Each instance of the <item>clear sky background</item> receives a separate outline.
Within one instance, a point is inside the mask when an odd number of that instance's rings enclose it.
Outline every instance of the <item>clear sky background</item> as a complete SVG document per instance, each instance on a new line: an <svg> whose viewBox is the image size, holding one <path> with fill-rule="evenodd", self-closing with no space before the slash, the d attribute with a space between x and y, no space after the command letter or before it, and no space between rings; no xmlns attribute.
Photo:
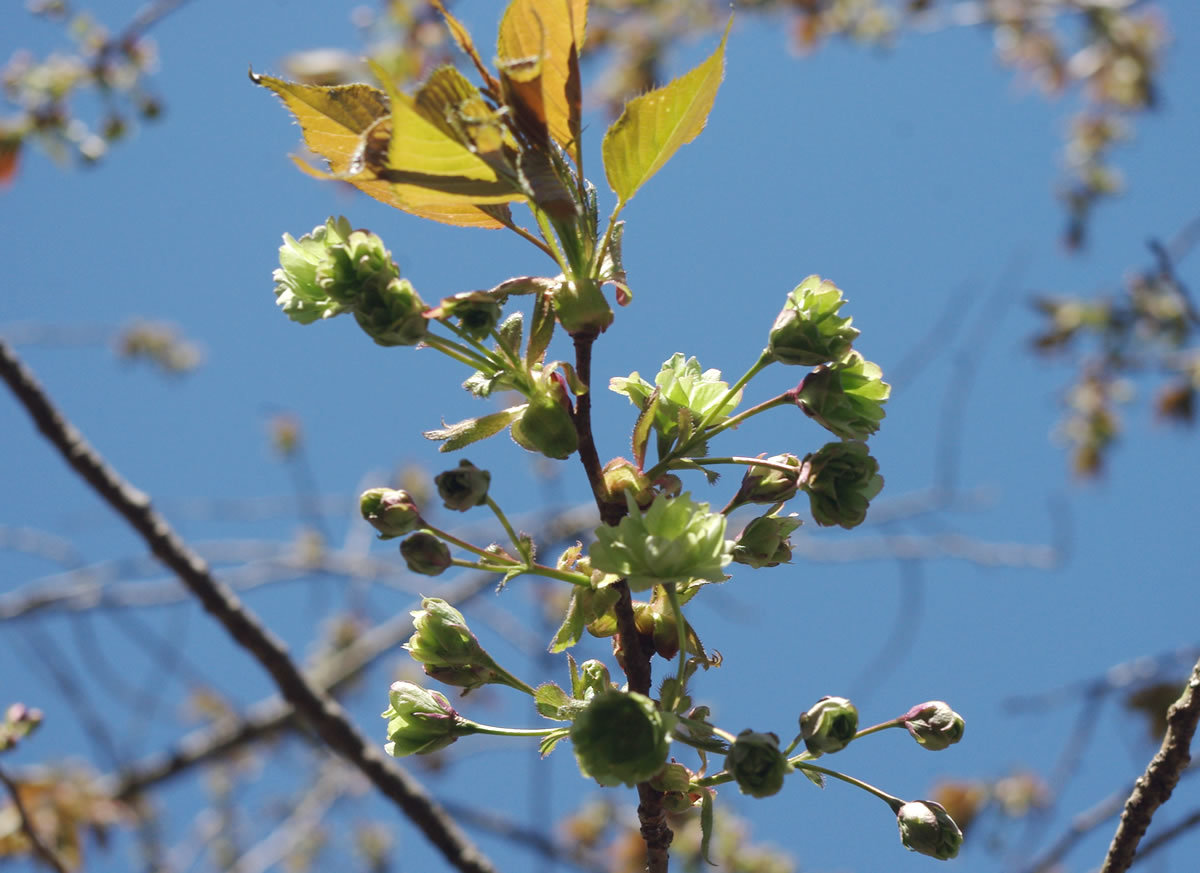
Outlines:
<svg viewBox="0 0 1200 873"><path fill-rule="evenodd" d="M650 375L677 350L734 378L755 360L788 290L815 271L844 288L863 351L896 384L882 431L870 442L888 483L867 524L852 533L804 527L792 565L745 573L699 597L688 614L725 665L698 677L693 694L727 730L772 730L790 739L799 713L823 694L851 695L869 725L927 699L946 698L968 721L964 742L935 757L896 731L852 747L831 763L914 800L942 777L994 779L1019 766L1050 774L1068 742L1081 699L1062 693L1051 709L1016 716L1004 702L1102 676L1112 665L1198 643L1196 501L1200 480L1195 435L1151 424L1143 385L1107 477L1083 487L1070 478L1065 450L1051 438L1070 368L1030 356L1033 293L1116 291L1123 276L1148 264L1147 238L1169 239L1200 207L1200 7L1173 0L1161 106L1116 155L1130 188L1094 215L1089 248L1071 256L1059 244L1063 216L1053 194L1071 98L1049 101L997 61L984 31L907 32L887 53L834 43L800 60L779 24L740 14L728 47L726 76L706 131L646 185L626 211L625 262L636 298L597 345L595 419L602 458L627 454L632 407L603 388L610 376ZM362 48L343 8L304 0L238 4L204 1L187 5L155 30L163 66L153 81L169 111L93 170L59 167L33 152L0 202L5 249L0 334L36 325L119 325L134 316L173 321L207 350L203 368L180 380L116 362L106 347L23 345L18 350L90 441L196 543L287 540L300 528L299 513L248 522L196 512L196 501L291 494L292 472L270 453L266 422L278 410L298 416L319 493L349 497L403 463L438 471L456 464L419 433L486 410L457 386L467 374L430 351L376 348L348 318L302 328L276 311L270 277L282 233L302 234L337 213L380 234L425 300L547 270L540 254L507 233L435 226L299 174L288 159L300 135L276 99L247 81L246 68L278 73L286 53L314 46ZM19 699L47 710L47 726L5 766L83 755L102 771L112 766L55 690L36 649L50 639L123 755L134 759L171 743L170 725L146 725L110 699L78 639L82 619L55 617L0 627L0 704ZM805 871L929 870L939 862L903 851L884 805L839 783L822 792L798 777L779 796L751 803L724 789L717 806L752 816L755 836L791 850ZM80 485L7 397L0 399L0 526L29 527L70 538L87 562L142 555L142 545ZM595 793L562 746L534 779L533 745L459 742L438 794L539 822L545 797L556 818ZM1109 702L1045 833L1058 834L1073 814L1130 783L1154 751L1142 727ZM196 607L142 613L163 635L184 640L187 660L237 706L271 693L266 675ZM565 506L588 499L586 483L573 457L549 486L530 479L535 460L501 436L463 455L493 471L493 495L514 515L533 510L547 493ZM302 655L328 616L351 596L337 580L318 579L259 590L248 601ZM824 443L824 433L796 410L776 410L714 445L722 454L807 453ZM1065 545L1054 567L992 566L946 556L908 563L880 555L881 538L905 535L932 541L1012 546L1018 564ZM531 629L541 590L520 580L471 620L502 662L535 679L565 680L485 626L498 606ZM0 55L61 47L61 31L7 2L0 11ZM102 616L91 621L103 652L124 676L153 683L162 673ZM444 864L406 823L378 803L372 809L396 825L400 871L440 871ZM1030 835L983 826L951 868L1009 870L986 848L1000 834L1015 853ZM169 789L168 841L183 840L206 796L193 780ZM0 550L0 597L57 571L43 560ZM390 662L352 702L358 722L381 739ZM959 497L937 511L906 516L899 504L949 480ZM532 726L538 718L495 695L464 714ZM411 608L411 594L376 587L366 601L372 622ZM488 57L499 4L460 4ZM88 854L89 871L132 870L130 840ZM802 374L776 366L754 382L747 401L789 389ZM1096 867L1113 829L1103 828L1066 861L1072 872ZM505 871L536 869L527 856L484 834L478 838ZM1194 870L1200 839L1193 835L1154 870ZM600 189L599 142L608 120L589 114L585 149ZM1173 822L1197 806L1200 792L1186 781L1161 818ZM109 0L92 4L99 19L119 27L139 4ZM714 38L682 49L669 63L679 73L712 51ZM245 791L252 803L288 787L294 774L273 775ZM350 514L325 518L335 543L364 531ZM187 693L187 680L164 681L161 711L170 715ZM719 506L737 485L733 474L715 487L687 484ZM949 307L964 314L955 327L933 331ZM437 595L443 580L420 580L409 589ZM920 351L931 359L919 372L900 366ZM394 545L378 544L371 553L399 561ZM607 644L591 642L583 655L605 657Z"/></svg>

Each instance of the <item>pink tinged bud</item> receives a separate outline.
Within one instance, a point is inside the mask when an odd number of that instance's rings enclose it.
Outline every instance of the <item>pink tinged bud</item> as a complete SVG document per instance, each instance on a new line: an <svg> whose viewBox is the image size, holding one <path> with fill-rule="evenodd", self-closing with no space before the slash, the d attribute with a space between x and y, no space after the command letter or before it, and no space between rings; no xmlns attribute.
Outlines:
<svg viewBox="0 0 1200 873"><path fill-rule="evenodd" d="M374 488L363 493L360 498L360 510L363 518L380 532L380 539L390 539L407 534L416 529L422 523L417 505L407 491L385 488Z"/></svg>
<svg viewBox="0 0 1200 873"><path fill-rule="evenodd" d="M965 721L943 701L931 701L914 707L903 716L903 724L913 738L923 747L932 751L942 750L960 741L965 729Z"/></svg>

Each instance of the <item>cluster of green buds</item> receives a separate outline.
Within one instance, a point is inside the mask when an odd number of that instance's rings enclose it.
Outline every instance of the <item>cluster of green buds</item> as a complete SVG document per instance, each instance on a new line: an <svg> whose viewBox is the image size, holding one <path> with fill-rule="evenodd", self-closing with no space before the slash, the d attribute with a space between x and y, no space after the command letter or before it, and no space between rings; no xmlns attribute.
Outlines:
<svg viewBox="0 0 1200 873"><path fill-rule="evenodd" d="M426 306L407 280L400 278L398 268L379 237L367 231L353 229L344 217L332 218L298 240L286 233L279 253L280 267L274 271L276 302L292 320L305 324L352 311L362 329L379 344L385 346L414 345L424 339L427 331Z"/></svg>
<svg viewBox="0 0 1200 873"><path fill-rule="evenodd" d="M722 70L724 46L694 72L632 104L604 138L605 170L619 203L606 229L601 228L595 188L582 177L575 63L585 27L561 13L562 0L512 0L501 24L497 78L488 73L461 24L444 12L457 44L483 75L480 87L451 67L438 68L412 98L400 95L381 68L375 71L387 90L334 91L255 76L290 105L338 106L338 115L364 124L321 152L334 175L377 195L386 178L420 193L393 204L445 222L511 228L555 261L556 278L516 277L487 290L452 294L429 308L404 279L379 237L334 218L298 240L287 235L274 276L277 302L290 318L305 324L350 311L377 344L431 347L471 369L462 387L479 399L507 390L521 396L513 405L424 433L450 452L508 430L518 446L557 460L579 451L603 520L591 544L570 547L552 568L536 563L533 538L515 531L491 496L492 475L465 461L435 477L438 496L452 513L487 505L513 545L476 545L431 525L407 491L375 487L361 497L361 513L383 539L402 538L400 552L411 571L434 577L453 567L497 573L504 584L527 573L572 584L572 595L550 651L563 652L588 633L613 639L613 655L630 682L618 688L604 662L569 660L570 690L547 681L535 689L496 664L458 610L441 598L423 597L406 649L429 678L468 692L484 685L504 685L532 696L535 712L556 725L541 729L494 728L465 719L437 692L399 681L389 693L387 752L396 756L434 752L470 733L541 738L542 756L569 739L581 773L603 785L650 786L665 809L681 811L699 805L709 840L715 785L732 782L753 798L779 793L790 773L843 779L882 797L897 814L904 845L937 857L953 857L962 833L934 802L905 802L813 762L882 727L905 727L927 750L944 748L962 736L962 720L942 702L925 703L884 724L859 731L857 709L843 697L823 697L799 716L799 734L783 749L778 734L746 729L736 736L710 722L710 707L694 704L689 683L699 670L720 665L720 655L707 653L682 610L708 583L725 582L731 562L760 569L789 562L799 518L783 506L803 491L818 525L854 528L884 483L864 441L879 429L890 390L879 369L853 347L861 333L841 311L847 302L834 282L810 275L789 293L757 361L735 381L679 352L664 362L651 382L634 372L609 384L637 409L628 455L602 462L589 429L591 344L614 320L602 285L612 283L622 306L632 300L621 259L621 208L674 149L697 134ZM710 456L709 442L768 409L794 405L840 439L806 455ZM721 512L684 490L681 476L700 472L714 485L718 463L747 467L737 492ZM812 368L795 388L740 411L743 392L760 371L774 363ZM692 119L646 163L638 131L678 120ZM396 127L410 123L429 148L408 153L404 138L382 139L374 122L387 118ZM574 339L575 364L545 359L558 327ZM648 678L652 653L678 662L651 699ZM726 539L729 514L750 504L762 507L734 539ZM673 741L702 753L698 772L668 758ZM529 206L541 237L514 223L510 203ZM509 296L531 295L531 311L504 312ZM706 775L708 753L724 757L724 770ZM656 437L657 460L646 463L651 435ZM442 159L456 154L454 171Z"/></svg>

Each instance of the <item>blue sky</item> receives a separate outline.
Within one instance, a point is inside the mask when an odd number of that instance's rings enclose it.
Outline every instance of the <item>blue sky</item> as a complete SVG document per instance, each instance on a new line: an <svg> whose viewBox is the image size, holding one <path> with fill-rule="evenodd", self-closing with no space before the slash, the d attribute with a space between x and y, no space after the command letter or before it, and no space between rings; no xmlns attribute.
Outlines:
<svg viewBox="0 0 1200 873"><path fill-rule="evenodd" d="M1114 664L1196 642L1194 500L1200 481L1193 435L1150 424L1143 385L1107 477L1086 487L1071 481L1064 452L1051 438L1069 368L1028 355L1033 293L1116 290L1123 275L1148 263L1147 238L1168 238L1194 216L1200 188L1193 157L1200 152L1200 9L1188 2L1164 2L1172 32L1160 110L1138 123L1136 139L1116 154L1130 189L1095 215L1089 249L1069 256L1057 242L1063 218L1053 195L1070 98L1048 101L995 60L987 34L969 29L905 35L889 53L833 44L802 60L790 55L782 28L741 15L729 43L726 77L706 131L645 186L626 211L625 261L636 298L596 347L596 417L601 457L625 454L633 418L627 400L602 389L609 376L647 375L678 350L735 379L756 357L787 291L812 272L844 288L863 352L888 374L920 346L933 358L913 380L897 382L883 430L870 443L888 483L876 509L927 489L951 463L965 499L944 510L846 532L804 528L806 551L872 545L885 535L960 535L975 543L1043 546L1065 528L1071 548L1050 571L942 558L918 562L804 560L735 578L697 600L692 620L726 665L699 677L695 692L724 728L794 732L796 715L823 694L850 694L871 724L929 698L945 698L968 719L965 742L936 758L890 734L849 749L835 763L895 794L918 798L940 777L996 778L1018 764L1049 772L1062 752L1078 700L1031 717L1010 715L1002 701L1100 675ZM175 322L207 349L204 368L180 381L116 363L106 348L20 347L21 354L96 446L196 542L289 539L300 525L295 515L251 523L196 517L188 500L290 494L290 472L268 451L266 421L278 409L298 415L320 493L350 496L401 463L453 467L419 431L483 411L459 386L465 374L430 351L376 348L346 319L301 328L275 310L270 278L282 232L299 235L337 213L380 234L425 300L547 269L537 252L511 235L428 224L299 174L288 160L299 134L274 97L246 80L246 67L277 73L287 52L320 45L360 47L347 16L323 3L274 1L245 8L202 2L187 5L155 30L163 65L154 83L169 111L93 170L64 169L33 153L2 201L8 243L0 334L19 324L119 324L136 315ZM753 816L756 836L794 851L803 870L926 870L938 862L904 853L883 805L838 784L818 791L801 779L776 797L751 804L725 790L718 804ZM0 525L33 527L70 538L88 562L142 553L138 543L69 473L8 400L0 400ZM25 627L5 627L0 695L47 708L48 726L12 763L93 754L71 712L48 693ZM1059 807L1065 818L1130 782L1151 754L1139 724L1117 718L1110 704ZM438 791L523 815L546 785L529 780L531 748L466 748ZM270 692L266 677L200 613L176 609L145 614L164 634L186 634L188 658L239 705ZM530 484L531 457L500 437L464 454L493 472L493 495L512 513L530 512L547 489L568 503L587 499L585 483L572 459L551 486ZM308 650L325 613L349 597L335 579L268 588L249 599L300 654ZM793 409L758 418L721 442L722 453L807 452L823 444L820 430ZM0 53L55 47L59 32L8 3L0 13ZM162 748L172 736L104 705L102 693L93 702L131 755ZM546 765L554 811L563 813L591 793L564 747ZM101 618L96 626L111 661L152 682L156 668ZM0 551L0 594L55 572L30 556ZM397 821L404 870L442 869L414 831ZM387 675L353 707L364 729L380 734ZM519 583L488 608L505 607L530 623L539 592ZM747 400L789 389L800 374L775 367L755 381ZM379 588L368 595L374 621L410 607L408 595ZM482 43L492 31L498 6L461 4ZM72 619L39 624L78 665ZM963 870L1000 869L979 840L952 864ZM596 184L604 117L590 114L585 145ZM128 870L127 843L89 858L90 870ZM1069 858L1070 871L1097 865L1110 828ZM534 660L481 629L504 662L537 670ZM671 67L680 72L712 51L715 38L680 50ZM109 0L93 7L111 25L127 20L137 5ZM960 329L929 337L948 305L967 310ZM508 846L480 837L506 871L526 868ZM1195 807L1195 787L1185 788L1164 813L1167 822ZM944 428L945 406L965 389L962 427ZM171 790L185 811L205 802L193 783ZM362 524L336 515L326 521L337 542ZM725 482L694 492L723 505L735 483ZM536 716L511 707L494 717L529 725ZM190 811L167 819L175 840L188 830ZM952 376L967 360L978 369L966 388ZM163 711L176 707L185 689L172 684ZM901 646L884 650L900 619Z"/></svg>

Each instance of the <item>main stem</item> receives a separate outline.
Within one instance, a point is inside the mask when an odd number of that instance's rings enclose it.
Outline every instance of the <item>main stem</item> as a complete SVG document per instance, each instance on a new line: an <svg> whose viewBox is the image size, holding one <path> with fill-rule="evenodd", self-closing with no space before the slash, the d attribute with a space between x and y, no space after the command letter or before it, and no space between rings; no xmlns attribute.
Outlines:
<svg viewBox="0 0 1200 873"><path fill-rule="evenodd" d="M580 458L592 488L602 523L615 527L627 511L625 504L607 501L603 480L602 468L592 433L590 414L591 390L591 351L596 335L574 335L576 375L589 390L575 399L575 425L578 437ZM615 586L620 596L614 608L622 654L629 690L646 695L651 691L651 658L654 652L643 649L636 627L631 594L624 579ZM639 800L638 812L641 833L646 845L646 873L667 873L669 864L668 851L673 835L667 823L662 794L647 783L637 785Z"/></svg>

